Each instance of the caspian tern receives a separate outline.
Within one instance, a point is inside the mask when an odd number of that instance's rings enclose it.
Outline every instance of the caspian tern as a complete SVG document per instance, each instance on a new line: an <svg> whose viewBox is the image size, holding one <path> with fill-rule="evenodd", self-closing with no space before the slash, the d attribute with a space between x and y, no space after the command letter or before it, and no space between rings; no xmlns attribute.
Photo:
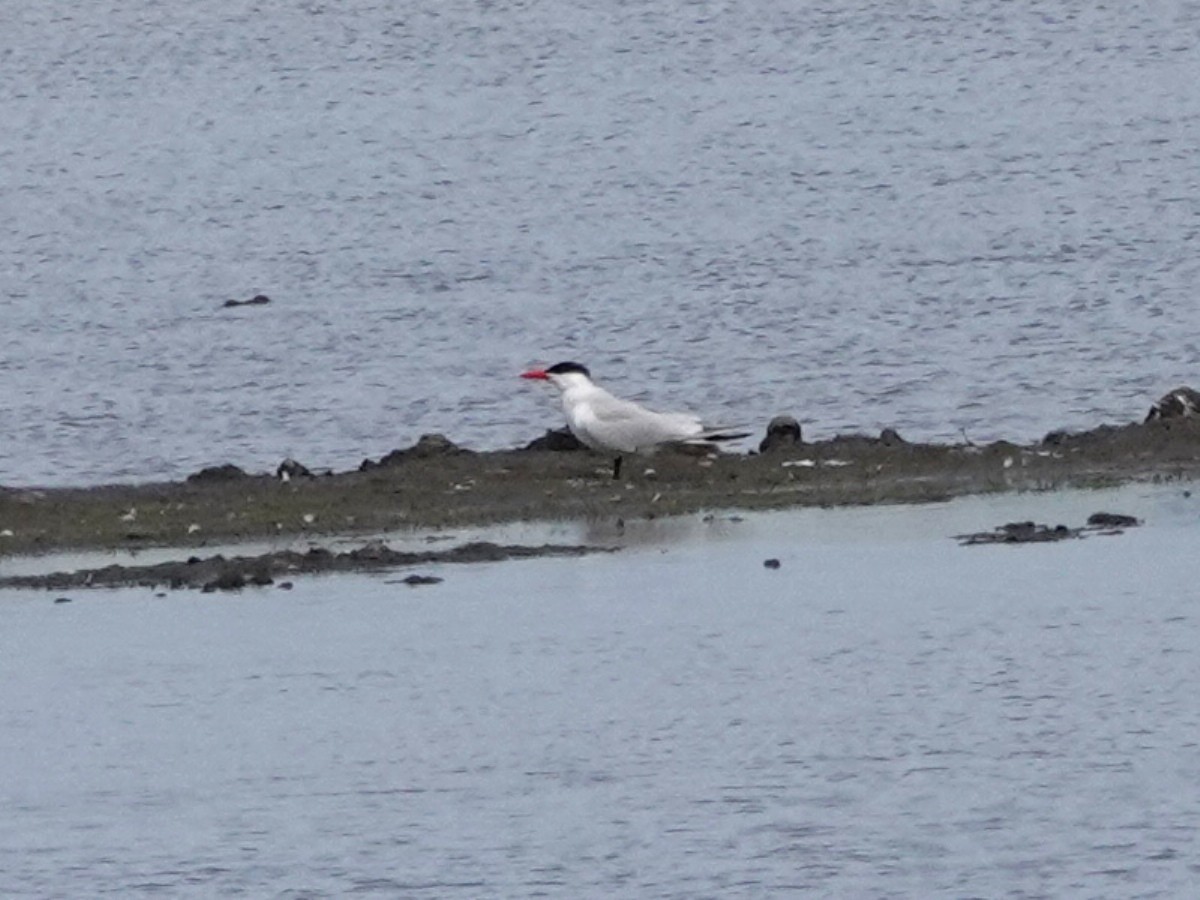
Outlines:
<svg viewBox="0 0 1200 900"><path fill-rule="evenodd" d="M572 362L561 362L546 369L533 369L520 374L522 378L547 381L560 390L563 409L569 429L582 444L596 451L615 455L613 477L619 479L623 455L631 453L646 454L665 443L722 441L746 437L748 433L729 433L728 429L705 426L698 417L688 413L660 413L616 397L593 382L589 371L585 366Z"/></svg>

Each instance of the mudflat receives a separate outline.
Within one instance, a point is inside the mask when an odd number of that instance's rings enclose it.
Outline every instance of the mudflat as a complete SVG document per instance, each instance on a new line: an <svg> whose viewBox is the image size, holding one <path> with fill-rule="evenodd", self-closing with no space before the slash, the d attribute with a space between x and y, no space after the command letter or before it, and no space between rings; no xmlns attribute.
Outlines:
<svg viewBox="0 0 1200 900"><path fill-rule="evenodd" d="M1200 475L1200 417L1187 416L1074 433L1053 433L1037 444L1023 445L1002 441L985 445L908 443L891 431L881 437L843 436L816 443L791 443L762 453L732 454L688 448L665 448L652 457L629 457L621 480L612 479L611 460L588 451L517 450L473 452L435 435L350 472L310 475L294 465L291 476L245 474L232 465L205 470L182 482L74 488L0 488L0 557L81 549L200 548L210 545L276 537L374 535L400 530L437 529L528 520L658 517L714 509L753 509L933 501L974 493L1111 485L1138 480L1191 479Z"/></svg>

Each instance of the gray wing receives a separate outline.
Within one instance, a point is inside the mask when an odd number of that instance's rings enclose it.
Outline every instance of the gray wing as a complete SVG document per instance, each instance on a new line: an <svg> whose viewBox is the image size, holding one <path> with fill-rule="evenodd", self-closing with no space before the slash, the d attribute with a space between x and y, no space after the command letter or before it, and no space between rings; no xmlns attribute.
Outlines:
<svg viewBox="0 0 1200 900"><path fill-rule="evenodd" d="M575 424L586 435L599 444L625 452L635 452L649 449L664 442L685 440L694 437L703 430L698 417L683 413L659 413L645 408L635 403L607 395L594 401L588 411L579 416Z"/></svg>

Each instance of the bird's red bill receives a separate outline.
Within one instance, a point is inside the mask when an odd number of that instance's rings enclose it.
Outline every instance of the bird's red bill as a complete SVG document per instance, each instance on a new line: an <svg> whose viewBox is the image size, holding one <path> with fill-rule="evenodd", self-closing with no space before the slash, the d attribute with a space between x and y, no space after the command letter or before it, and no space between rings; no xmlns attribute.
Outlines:
<svg viewBox="0 0 1200 900"><path fill-rule="evenodd" d="M521 374L520 377L525 379L548 380L548 376L544 369L532 369Z"/></svg>

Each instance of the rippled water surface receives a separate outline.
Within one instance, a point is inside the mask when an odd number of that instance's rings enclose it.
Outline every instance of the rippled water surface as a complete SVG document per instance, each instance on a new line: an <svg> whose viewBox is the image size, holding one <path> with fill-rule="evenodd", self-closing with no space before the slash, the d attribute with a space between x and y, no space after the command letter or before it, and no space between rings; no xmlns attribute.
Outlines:
<svg viewBox="0 0 1200 900"><path fill-rule="evenodd" d="M551 400L512 377L529 362L579 358L623 394L755 425L785 410L799 416L813 436L893 425L912 438L1035 438L1051 428L1136 419L1162 391L1197 379L1198 190L1200 14L1194 4L893 4L568 2L108 3L14 3L5 16L0 247L0 481L72 483L178 476L219 460L265 469L285 455L342 468L436 430L479 447L512 446L559 422ZM220 303L263 291L271 307L222 311Z"/></svg>
<svg viewBox="0 0 1200 900"><path fill-rule="evenodd" d="M82 593L59 605L47 594L0 595L0 891L4 896L507 897L764 897L804 891L827 897L1188 897L1197 881L1200 637L1194 569L1198 502L1175 491L967 500L934 507L785 514L653 524L616 555L440 569L444 584L413 590L391 576L318 578L234 597L137 591ZM1024 516L1077 525L1088 512L1114 507L1149 520L1139 531L1054 545L959 548L946 536Z"/></svg>

